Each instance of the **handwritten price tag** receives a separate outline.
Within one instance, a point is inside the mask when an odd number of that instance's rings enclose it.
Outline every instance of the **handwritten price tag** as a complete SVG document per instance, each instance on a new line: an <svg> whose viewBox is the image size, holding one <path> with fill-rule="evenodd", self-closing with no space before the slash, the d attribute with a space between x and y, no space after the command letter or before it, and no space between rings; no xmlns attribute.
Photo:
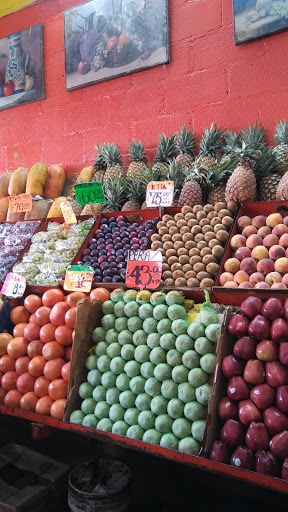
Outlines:
<svg viewBox="0 0 288 512"><path fill-rule="evenodd" d="M153 181L148 183L146 193L146 199L147 207L171 206L173 202L174 190L174 181Z"/></svg>
<svg viewBox="0 0 288 512"><path fill-rule="evenodd" d="M77 220L74 212L70 203L71 202L65 201L67 202L62 202L60 205L65 222L65 223L69 224L73 224L77 223Z"/></svg>
<svg viewBox="0 0 288 512"><path fill-rule="evenodd" d="M129 287L135 287L155 289L159 287L162 273L162 254L158 251L142 251L129 251L126 274L126 279L125 284Z"/></svg>
<svg viewBox="0 0 288 512"><path fill-rule="evenodd" d="M75 191L78 204L83 205L97 203L104 203L105 199L102 186L100 183L84 183L82 184L78 184L74 186Z"/></svg>
<svg viewBox="0 0 288 512"><path fill-rule="evenodd" d="M93 268L88 266L82 266L74 265L66 269L64 285L64 290L69 291L81 291L87 293L89 293L91 290L94 273Z"/></svg>
<svg viewBox="0 0 288 512"><path fill-rule="evenodd" d="M17 298L22 297L25 291L26 287L26 278L23 276L18 275L13 273L8 273L3 284L1 292L2 294L8 296L6 297Z"/></svg>
<svg viewBox="0 0 288 512"><path fill-rule="evenodd" d="M30 194L23 194L19 196L10 196L9 199L9 212L12 213L20 213L30 211L32 210L32 195Z"/></svg>

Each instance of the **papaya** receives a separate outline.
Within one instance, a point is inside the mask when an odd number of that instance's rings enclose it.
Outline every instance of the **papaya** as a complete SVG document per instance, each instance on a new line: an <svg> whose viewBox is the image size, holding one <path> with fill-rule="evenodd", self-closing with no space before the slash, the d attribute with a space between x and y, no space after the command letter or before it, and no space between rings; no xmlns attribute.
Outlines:
<svg viewBox="0 0 288 512"><path fill-rule="evenodd" d="M86 182L91 179L94 175L95 174L95 170L93 166L88 166L84 168L83 168L80 173L77 179L77 183L81 183Z"/></svg>
<svg viewBox="0 0 288 512"><path fill-rule="evenodd" d="M42 197L43 191L47 180L48 170L47 166L43 162L39 162L32 166L29 172L27 181L26 190L26 194L30 194L34 196L38 195Z"/></svg>
<svg viewBox="0 0 288 512"><path fill-rule="evenodd" d="M25 193L27 180L28 176L28 170L23 167L20 167L14 171L11 178L10 183L9 181L8 193L10 196L14 196L19 195L23 193Z"/></svg>
<svg viewBox="0 0 288 512"><path fill-rule="evenodd" d="M0 199L0 222L4 222L6 219L9 206L9 196L6 196Z"/></svg>
<svg viewBox="0 0 288 512"><path fill-rule="evenodd" d="M8 191L9 183L13 174L12 172L6 172L0 176L0 199L1 199L6 196L8 196Z"/></svg>
<svg viewBox="0 0 288 512"><path fill-rule="evenodd" d="M47 215L50 208L50 203L47 201L43 199L39 200L32 201L32 210L27 212L26 213L24 219L24 220L28 220L41 219L46 218Z"/></svg>
<svg viewBox="0 0 288 512"><path fill-rule="evenodd" d="M47 218L57 217L61 217L63 216L62 211L60 205L63 201L64 202L68 201L68 198L66 197L61 196L54 200L54 201L51 206L47 216Z"/></svg>
<svg viewBox="0 0 288 512"><path fill-rule="evenodd" d="M54 199L58 197L61 193L64 186L65 180L65 172L63 168L59 165L55 164L48 167L47 181L44 187L43 194L43 199Z"/></svg>

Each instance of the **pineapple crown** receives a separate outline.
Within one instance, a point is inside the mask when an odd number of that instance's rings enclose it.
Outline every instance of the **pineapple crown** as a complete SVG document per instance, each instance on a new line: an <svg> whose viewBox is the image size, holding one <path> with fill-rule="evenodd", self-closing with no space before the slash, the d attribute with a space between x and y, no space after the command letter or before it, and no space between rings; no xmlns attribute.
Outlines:
<svg viewBox="0 0 288 512"><path fill-rule="evenodd" d="M147 163L146 152L145 154L144 144L142 144L139 140L138 144L134 139L130 145L129 143L129 156L130 154L129 160L132 161Z"/></svg>
<svg viewBox="0 0 288 512"><path fill-rule="evenodd" d="M206 127L200 141L199 146L200 150L199 151L199 157L208 156L216 157L216 155L223 146L225 129L219 128L218 130L217 126L212 123L210 129Z"/></svg>
<svg viewBox="0 0 288 512"><path fill-rule="evenodd" d="M237 159L232 157L231 159L223 163L217 164L213 169L209 171L206 178L208 189L212 189L220 185L224 185L234 170L237 163ZM201 173L201 168L200 171Z"/></svg>
<svg viewBox="0 0 288 512"><path fill-rule="evenodd" d="M175 137L176 135L176 149L179 154L189 155L193 157L195 152L195 138L193 134L193 129L192 129L188 131L184 125L183 125L181 129L181 131L176 132Z"/></svg>
<svg viewBox="0 0 288 512"><path fill-rule="evenodd" d="M183 174L183 169L181 165L177 163L175 159L174 159L170 161L169 168L167 175L167 180L173 181L174 183L174 194L176 198L178 198L181 192L182 187L185 177L186 177L184 173Z"/></svg>
<svg viewBox="0 0 288 512"><path fill-rule="evenodd" d="M125 187L127 198L132 199L134 199L137 203L141 204L145 201L146 191L146 186L147 186L144 182L140 181L135 182L135 181L126 178L125 183Z"/></svg>
<svg viewBox="0 0 288 512"><path fill-rule="evenodd" d="M241 146L241 133L234 133L229 130L227 130L225 137L224 135L224 140L225 142L223 148L223 152L224 154L228 154L233 150L236 148Z"/></svg>
<svg viewBox="0 0 288 512"><path fill-rule="evenodd" d="M273 148L269 148L264 148L261 153L261 154L256 163L254 170L256 177L257 181L260 181L262 178L270 176L272 174L278 174L278 167L277 162Z"/></svg>
<svg viewBox="0 0 288 512"><path fill-rule="evenodd" d="M248 146L255 146L255 149L262 149L266 146L265 135L265 131L263 127L261 126L258 128L257 120L252 127L250 124L248 129L242 129L241 134L242 141Z"/></svg>
<svg viewBox="0 0 288 512"><path fill-rule="evenodd" d="M236 147L232 152L231 150L231 155L237 157L238 160L241 166L249 166L248 162L247 164L247 159L251 159L256 161L261 155L261 150L257 144L255 144L247 145L243 140L241 147Z"/></svg>
<svg viewBox="0 0 288 512"><path fill-rule="evenodd" d="M97 149L98 153L98 154L95 158L94 167L95 171L99 171L106 170L107 166L102 156L102 147L97 143L95 147Z"/></svg>
<svg viewBox="0 0 288 512"><path fill-rule="evenodd" d="M101 155L103 159L107 166L108 167L119 166L117 165L122 166L123 164L120 153L118 145L117 145L113 143L112 144L108 143L104 143L101 150Z"/></svg>
<svg viewBox="0 0 288 512"><path fill-rule="evenodd" d="M142 181L145 186L145 190L146 190L147 184L151 181L159 181L163 180L163 177L161 175L161 170L158 170L158 168L150 164L147 169L148 170L143 170L141 173L141 182L142 184Z"/></svg>
<svg viewBox="0 0 288 512"><path fill-rule="evenodd" d="M159 135L159 143L157 147L156 154L154 160L155 162L159 162L168 163L169 159L173 157L176 152L175 137L175 135L173 135L169 138L163 133Z"/></svg>
<svg viewBox="0 0 288 512"><path fill-rule="evenodd" d="M275 129L273 141L276 142L277 145L281 145L288 144L288 124L284 118L284 120L283 122L281 121L277 124Z"/></svg>
<svg viewBox="0 0 288 512"><path fill-rule="evenodd" d="M122 207L126 200L127 195L126 197L125 183L118 174L114 179L109 178L103 187L104 191L105 201L104 207L108 209L112 209L114 211L120 211Z"/></svg>

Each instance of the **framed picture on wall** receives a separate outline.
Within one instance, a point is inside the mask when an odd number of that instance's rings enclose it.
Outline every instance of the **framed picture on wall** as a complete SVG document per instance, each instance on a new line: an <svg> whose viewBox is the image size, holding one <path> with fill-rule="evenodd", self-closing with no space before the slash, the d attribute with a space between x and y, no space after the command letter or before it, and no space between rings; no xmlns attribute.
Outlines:
<svg viewBox="0 0 288 512"><path fill-rule="evenodd" d="M64 12L65 63L66 89L71 90L159 65L169 63L168 0L91 0Z"/></svg>
<svg viewBox="0 0 288 512"><path fill-rule="evenodd" d="M0 39L0 110L21 105L30 102L39 100L45 97L44 75L43 52L43 24L38 24Z"/></svg>
<svg viewBox="0 0 288 512"><path fill-rule="evenodd" d="M233 0L234 30L234 34L235 44L239 44L266 36L288 29L288 0Z"/></svg>

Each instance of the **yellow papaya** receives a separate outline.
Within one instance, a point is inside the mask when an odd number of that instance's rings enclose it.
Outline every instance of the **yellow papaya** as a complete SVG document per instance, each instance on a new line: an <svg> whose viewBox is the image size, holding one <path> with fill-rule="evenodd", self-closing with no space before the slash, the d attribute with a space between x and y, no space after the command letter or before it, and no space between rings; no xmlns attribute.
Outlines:
<svg viewBox="0 0 288 512"><path fill-rule="evenodd" d="M94 176L95 172L95 170L93 166L89 166L82 169L77 179L77 183L87 182L89 180Z"/></svg>
<svg viewBox="0 0 288 512"><path fill-rule="evenodd" d="M6 172L0 176L0 199L1 199L6 196L8 196L8 189L11 178L13 173L11 172Z"/></svg>
<svg viewBox="0 0 288 512"><path fill-rule="evenodd" d="M40 195L42 198L44 188L46 183L48 174L48 169L44 162L40 162L32 166L29 172L27 182L26 189L26 193L33 196Z"/></svg>
<svg viewBox="0 0 288 512"><path fill-rule="evenodd" d="M14 171L10 181L9 183L8 192L10 196L14 196L19 195L23 193L25 193L28 175L28 170L23 167L20 167Z"/></svg>
<svg viewBox="0 0 288 512"><path fill-rule="evenodd" d="M60 205L63 202L68 201L68 198L66 197L61 196L56 199L53 202L48 213L47 218L57 217L61 217L63 216L62 211Z"/></svg>

